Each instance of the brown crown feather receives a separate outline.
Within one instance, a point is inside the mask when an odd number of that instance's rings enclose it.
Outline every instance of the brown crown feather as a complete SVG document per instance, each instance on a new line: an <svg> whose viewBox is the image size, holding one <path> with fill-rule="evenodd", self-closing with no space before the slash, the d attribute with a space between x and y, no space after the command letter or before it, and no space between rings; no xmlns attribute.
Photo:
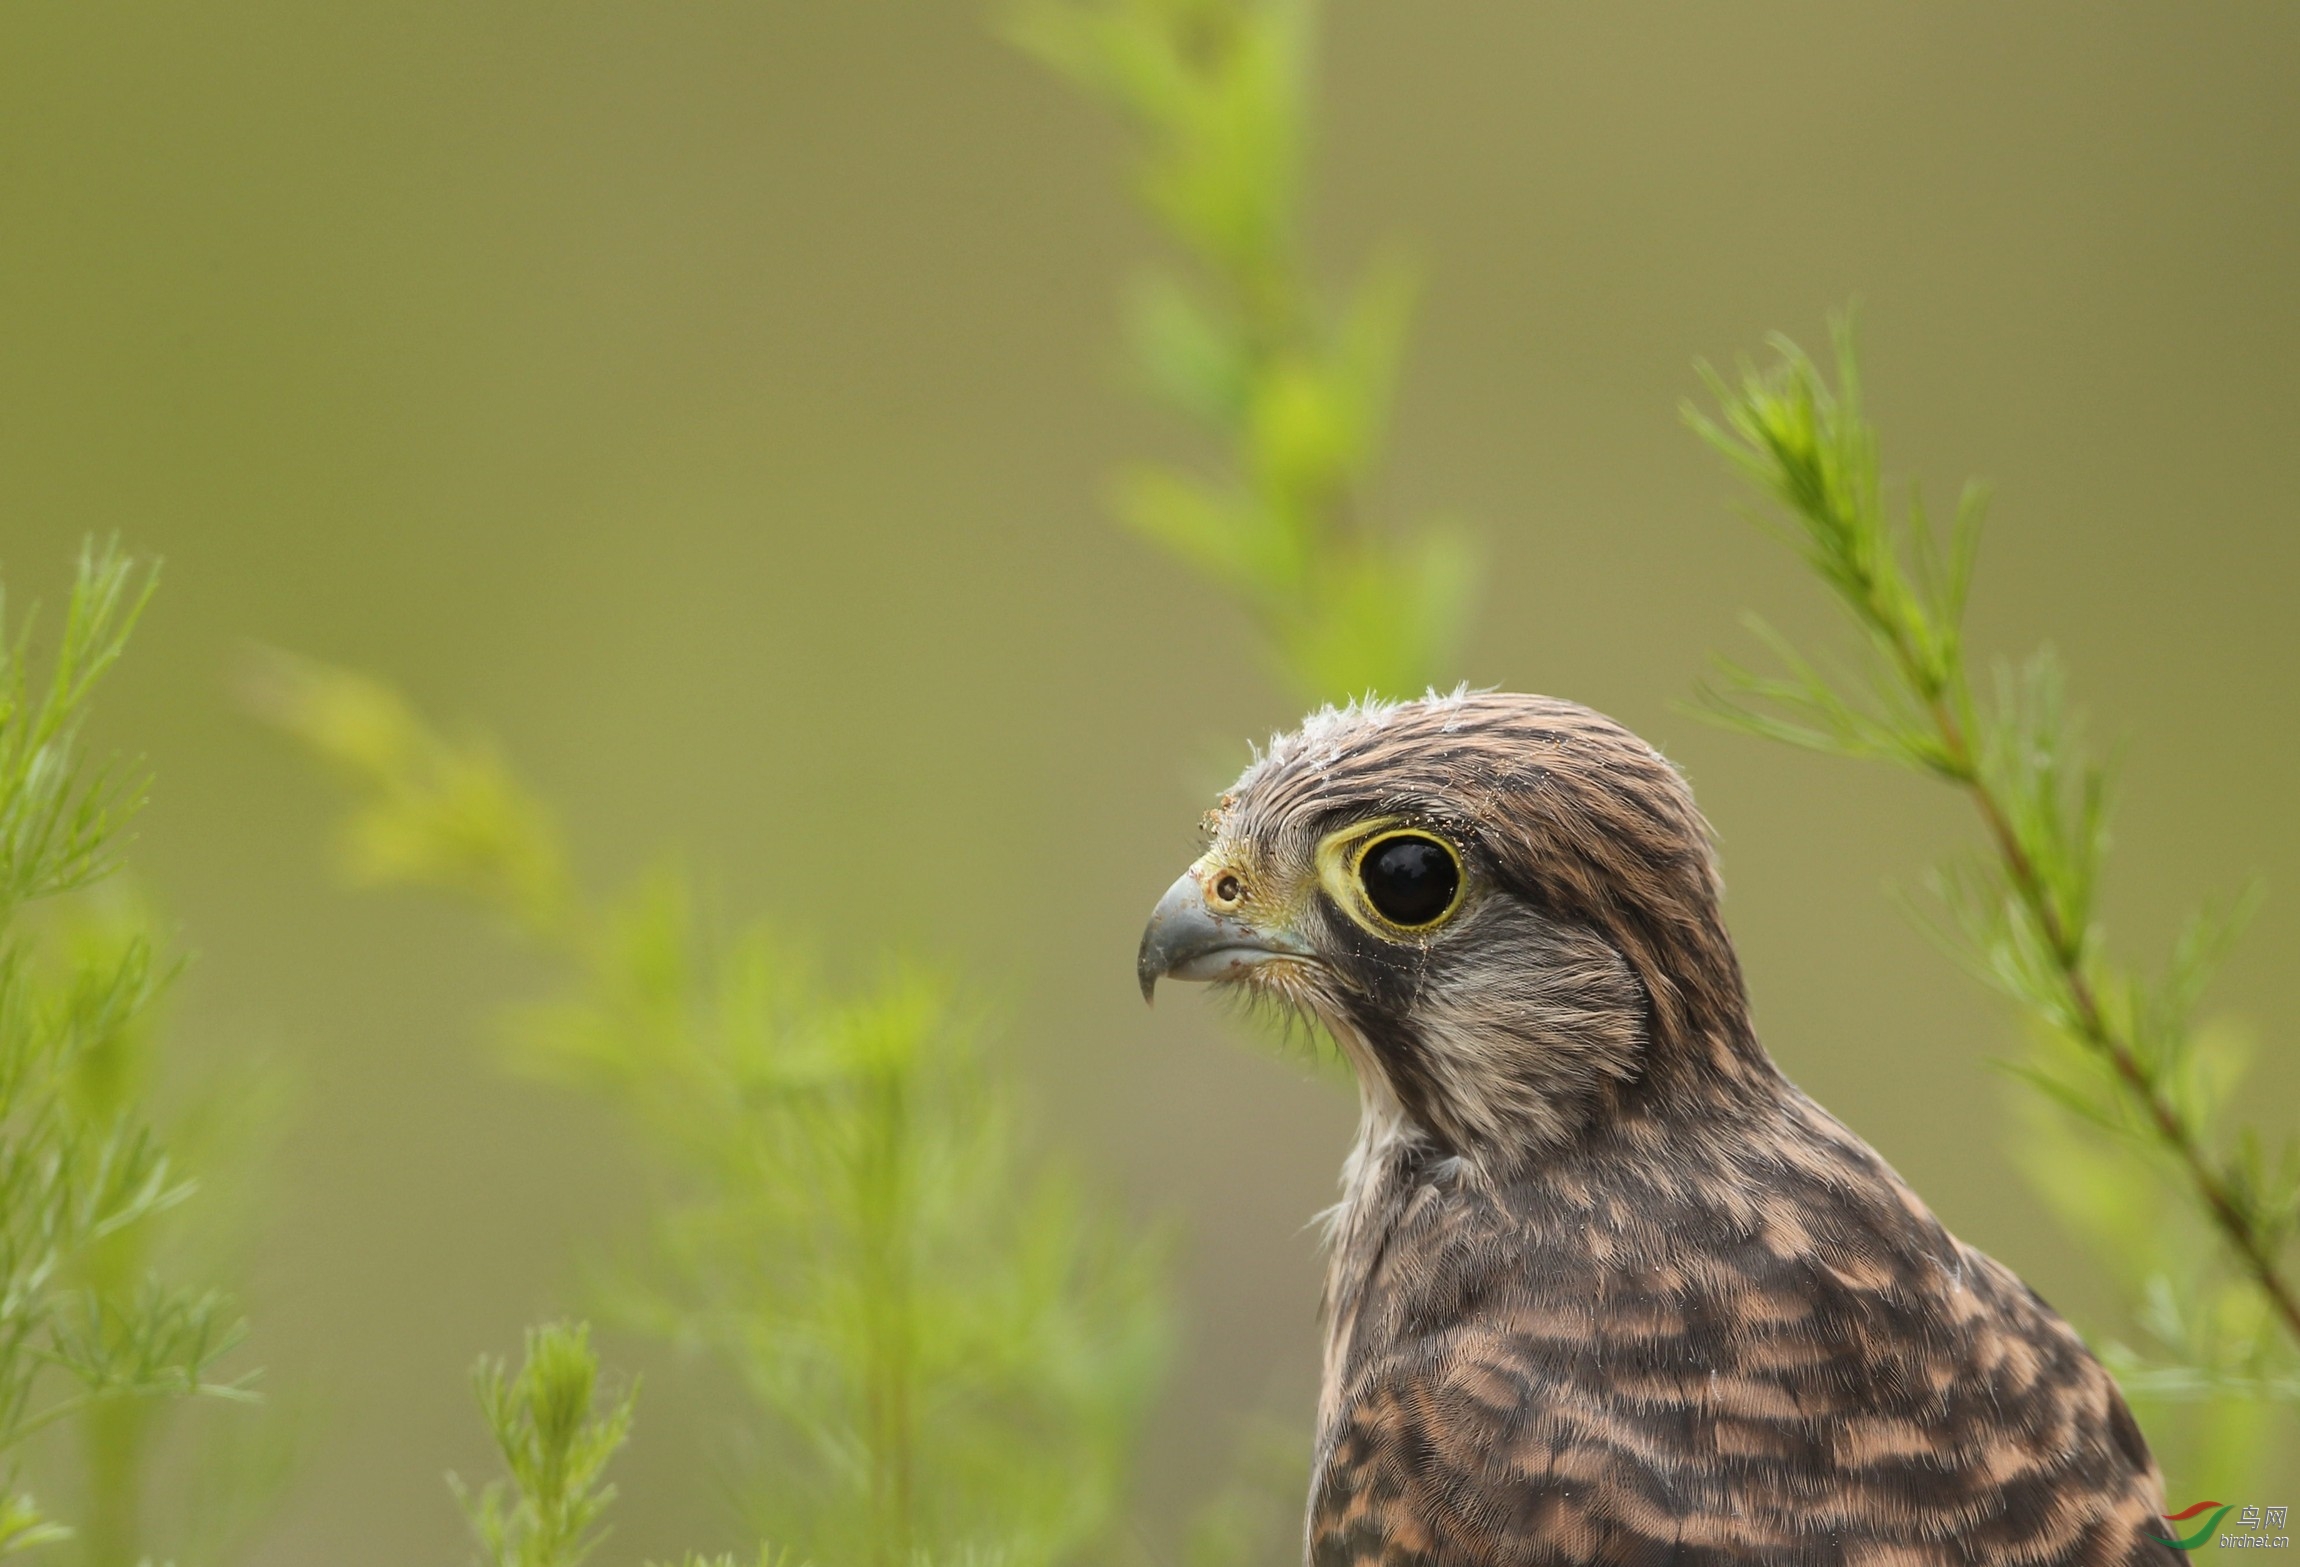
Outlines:
<svg viewBox="0 0 2300 1567"><path fill-rule="evenodd" d="M1680 773L1657 750L1612 719L1574 702L1532 695L1463 692L1394 704L1368 703L1324 710L1273 743L1224 800L1229 829L1255 836L1301 814L1398 813L1446 831L1477 852L1507 889L1556 916L1600 931L1632 965L1652 1002L1652 1076L1664 1078L1696 1063L1736 1078L1772 1072L1751 1029L1742 974L1719 909L1722 888L1709 829Z"/></svg>

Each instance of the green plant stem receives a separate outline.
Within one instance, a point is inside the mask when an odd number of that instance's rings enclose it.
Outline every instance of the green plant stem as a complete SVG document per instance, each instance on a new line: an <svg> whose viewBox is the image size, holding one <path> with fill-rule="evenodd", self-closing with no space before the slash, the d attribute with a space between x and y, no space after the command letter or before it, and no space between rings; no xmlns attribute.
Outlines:
<svg viewBox="0 0 2300 1567"><path fill-rule="evenodd" d="M106 1400L88 1411L83 1444L87 1457L88 1503L87 1521L82 1530L82 1559L87 1567L132 1567L146 1556L142 1549L142 1483L152 1412L140 1400Z"/></svg>
<svg viewBox="0 0 2300 1567"><path fill-rule="evenodd" d="M1889 518L1880 495L1876 434L1864 417L1849 316L1832 322L1839 369L1835 390L1796 344L1776 338L1780 362L1765 372L1745 365L1736 383L1705 371L1722 416L1714 421L1688 406L1688 421L1733 467L1784 507L1795 526L1790 542L1868 641L1869 669L1850 690L1763 626L1756 628L1788 666L1786 678L1763 678L1726 665L1724 691L1709 692L1709 714L1746 731L1848 757L1893 759L1961 790L1980 813L1987 843L1981 876L1942 888L1963 932L1965 961L2037 1018L2088 1065L2081 1084L2061 1079L2047 1066L2022 1074L2065 1110L2143 1143L2156 1157L2165 1188L2202 1207L2231 1277L2300 1344L2300 1293L2287 1271L2286 1242L2300 1209L2293 1152L2271 1173L2249 1135L2229 1145L2211 1135L2210 1111L2190 1097L2200 1059L2190 1013L2209 961L2211 922L2199 922L2182 941L2161 990L2139 983L2101 953L2092 902L2104 850L2105 772L2081 760L2049 657L2031 662L2021 691L2008 684L2000 707L1984 708L1974 699L1959 627L1978 535L1981 493L1969 486L1944 550L1912 494L1907 525ZM2188 1331L2151 1305L2152 1332L2172 1343Z"/></svg>
<svg viewBox="0 0 2300 1567"><path fill-rule="evenodd" d="M1125 1464L1164 1349L1160 1245L1128 1238L1057 1166L1022 1161L1002 1090L942 987L901 969L844 1000L827 991L804 952L757 923L729 932L703 919L689 878L667 870L615 903L590 899L572 877L551 820L483 742L449 743L376 682L275 655L249 668L250 703L349 773L361 800L344 833L351 866L363 880L428 886L473 900L575 971L565 997L517 1012L508 1030L515 1058L527 1071L602 1095L645 1137L667 1187L648 1267L610 1280L611 1309L643 1331L710 1348L740 1377L766 1446L749 1501L765 1534L817 1559L877 1567L974 1560L1040 1567L1079 1560L1105 1540L1124 1497ZM551 1379L489 1366L482 1392L518 1481L531 1392ZM500 1488L465 1498L483 1538L515 1543L533 1506ZM529 1361L578 1370L589 1351L557 1329L531 1341ZM553 1488L519 1481L538 1500Z"/></svg>
<svg viewBox="0 0 2300 1567"><path fill-rule="evenodd" d="M1963 724L1944 697L1932 694L1926 704L1943 746L1947 774L1974 802L2024 907L2043 934L2077 1021L2079 1037L2109 1062L2119 1081L2144 1112L2159 1139L2175 1155L2213 1221L2296 1340L2300 1343L2300 1298L2278 1264L2269 1243L2235 1201L2227 1183L2184 1120L2141 1064L2133 1045L2113 1027L2083 966L2079 942L2063 921L2002 803L1983 776ZM1908 667L1903 638L1894 637L1895 655Z"/></svg>
<svg viewBox="0 0 2300 1567"><path fill-rule="evenodd" d="M143 1493L156 1409L141 1399L98 1398L87 1407L79 1431L86 1472L87 1521L82 1530L81 1561L84 1567L134 1567L145 1558ZM133 1226L105 1237L88 1252L82 1271L84 1285L98 1297L126 1298L137 1276L151 1268L151 1233ZM81 1061L79 1087L93 1119L124 1113L139 1053L129 1037L117 1036Z"/></svg>
<svg viewBox="0 0 2300 1567"><path fill-rule="evenodd" d="M1255 623L1274 667L1296 694L1314 702L1411 695L1450 679L1476 573L1470 546L1442 525L1387 526L1370 497L1413 293L1409 271L1395 262L1370 266L1339 310L1327 303L1303 245L1303 174L1312 133L1310 75L1323 8L1319 0L1010 0L1011 33L1022 46L1126 116L1141 135L1140 192L1156 221L1199 275L1195 285L1162 270L1144 282L1132 310L1135 357L1152 389L1219 439L1229 458L1220 477L1195 477L1162 465L1133 469L1119 483L1118 509L1128 522L1237 603Z"/></svg>
<svg viewBox="0 0 2300 1567"><path fill-rule="evenodd" d="M872 1559L880 1567L898 1567L911 1559L914 1536L916 1430L912 1391L915 1381L915 1303L910 1255L908 1120L905 1086L897 1072L876 1071L867 1091L879 1100L878 1112L868 1118L867 1142L857 1175L864 1258L863 1298L867 1304L866 1393L874 1522Z"/></svg>
<svg viewBox="0 0 2300 1567"><path fill-rule="evenodd" d="M1916 693L1941 745L1932 769L1972 799L2025 912L2041 933L2074 1017L2078 1039L2105 1059L2162 1144L2174 1155L2211 1219L2295 1339L2300 1343L2300 1296L2279 1265L2269 1240L2236 1200L2225 1177L2140 1060L2133 1042L2114 1027L2084 966L2082 937L2065 922L2003 799L1991 785L1972 742L1971 701L1958 655L1942 660L1928 659L1890 603L1876 569L1863 561L1852 566L1849 599L1871 631L1880 635L1901 679ZM1832 498L1816 496L1821 507L1835 504Z"/></svg>

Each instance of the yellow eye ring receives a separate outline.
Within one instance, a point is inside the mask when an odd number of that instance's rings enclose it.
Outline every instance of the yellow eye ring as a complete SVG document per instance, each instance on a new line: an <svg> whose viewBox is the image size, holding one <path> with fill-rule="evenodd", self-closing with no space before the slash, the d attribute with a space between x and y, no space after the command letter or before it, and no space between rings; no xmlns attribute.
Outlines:
<svg viewBox="0 0 2300 1567"><path fill-rule="evenodd" d="M1420 936L1436 929L1457 914L1467 894L1468 878L1459 851L1442 837L1425 829L1392 820L1357 824L1320 844L1318 857L1322 883L1357 923L1382 936Z"/></svg>

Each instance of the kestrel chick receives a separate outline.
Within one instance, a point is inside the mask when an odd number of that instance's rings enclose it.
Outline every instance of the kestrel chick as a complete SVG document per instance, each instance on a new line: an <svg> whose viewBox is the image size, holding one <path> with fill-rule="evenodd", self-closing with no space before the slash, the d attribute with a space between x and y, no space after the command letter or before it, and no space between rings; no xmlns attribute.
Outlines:
<svg viewBox="0 0 2300 1567"><path fill-rule="evenodd" d="M1330 1225L1323 1384L1308 1523L1310 1563L1498 1567L1562 1564L2119 1564L2181 1560L2156 1538L2162 1485L2114 1383L2065 1323L2008 1270L1954 1238L1876 1153L1784 1078L1754 1035L1705 823L1674 768L1607 717L1563 701L1516 695L1459 695L1320 712L1257 759L1209 818L1211 846L1160 900L1140 947L1139 977L1221 981L1315 1016L1347 1052L1361 1087L1362 1121Z"/></svg>

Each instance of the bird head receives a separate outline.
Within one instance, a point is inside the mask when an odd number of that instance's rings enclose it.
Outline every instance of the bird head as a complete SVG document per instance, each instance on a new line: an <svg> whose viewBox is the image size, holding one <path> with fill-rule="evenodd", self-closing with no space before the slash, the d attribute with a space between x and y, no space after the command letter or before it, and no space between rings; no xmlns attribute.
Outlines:
<svg viewBox="0 0 2300 1567"><path fill-rule="evenodd" d="M1369 1104L1393 1109L1434 1144L1456 1153L1532 1152L1565 1139L1606 1108L1642 1096L1709 1091L1769 1070L1749 1028L1740 971L1718 910L1720 891L1707 827L1680 775L1659 753L1612 720L1575 704L1530 695L1462 694L1324 709L1262 752L1206 819L1207 849L1159 900L1139 947L1138 974L1147 1000L1161 978L1210 981L1315 1017L1349 1055Z"/></svg>

